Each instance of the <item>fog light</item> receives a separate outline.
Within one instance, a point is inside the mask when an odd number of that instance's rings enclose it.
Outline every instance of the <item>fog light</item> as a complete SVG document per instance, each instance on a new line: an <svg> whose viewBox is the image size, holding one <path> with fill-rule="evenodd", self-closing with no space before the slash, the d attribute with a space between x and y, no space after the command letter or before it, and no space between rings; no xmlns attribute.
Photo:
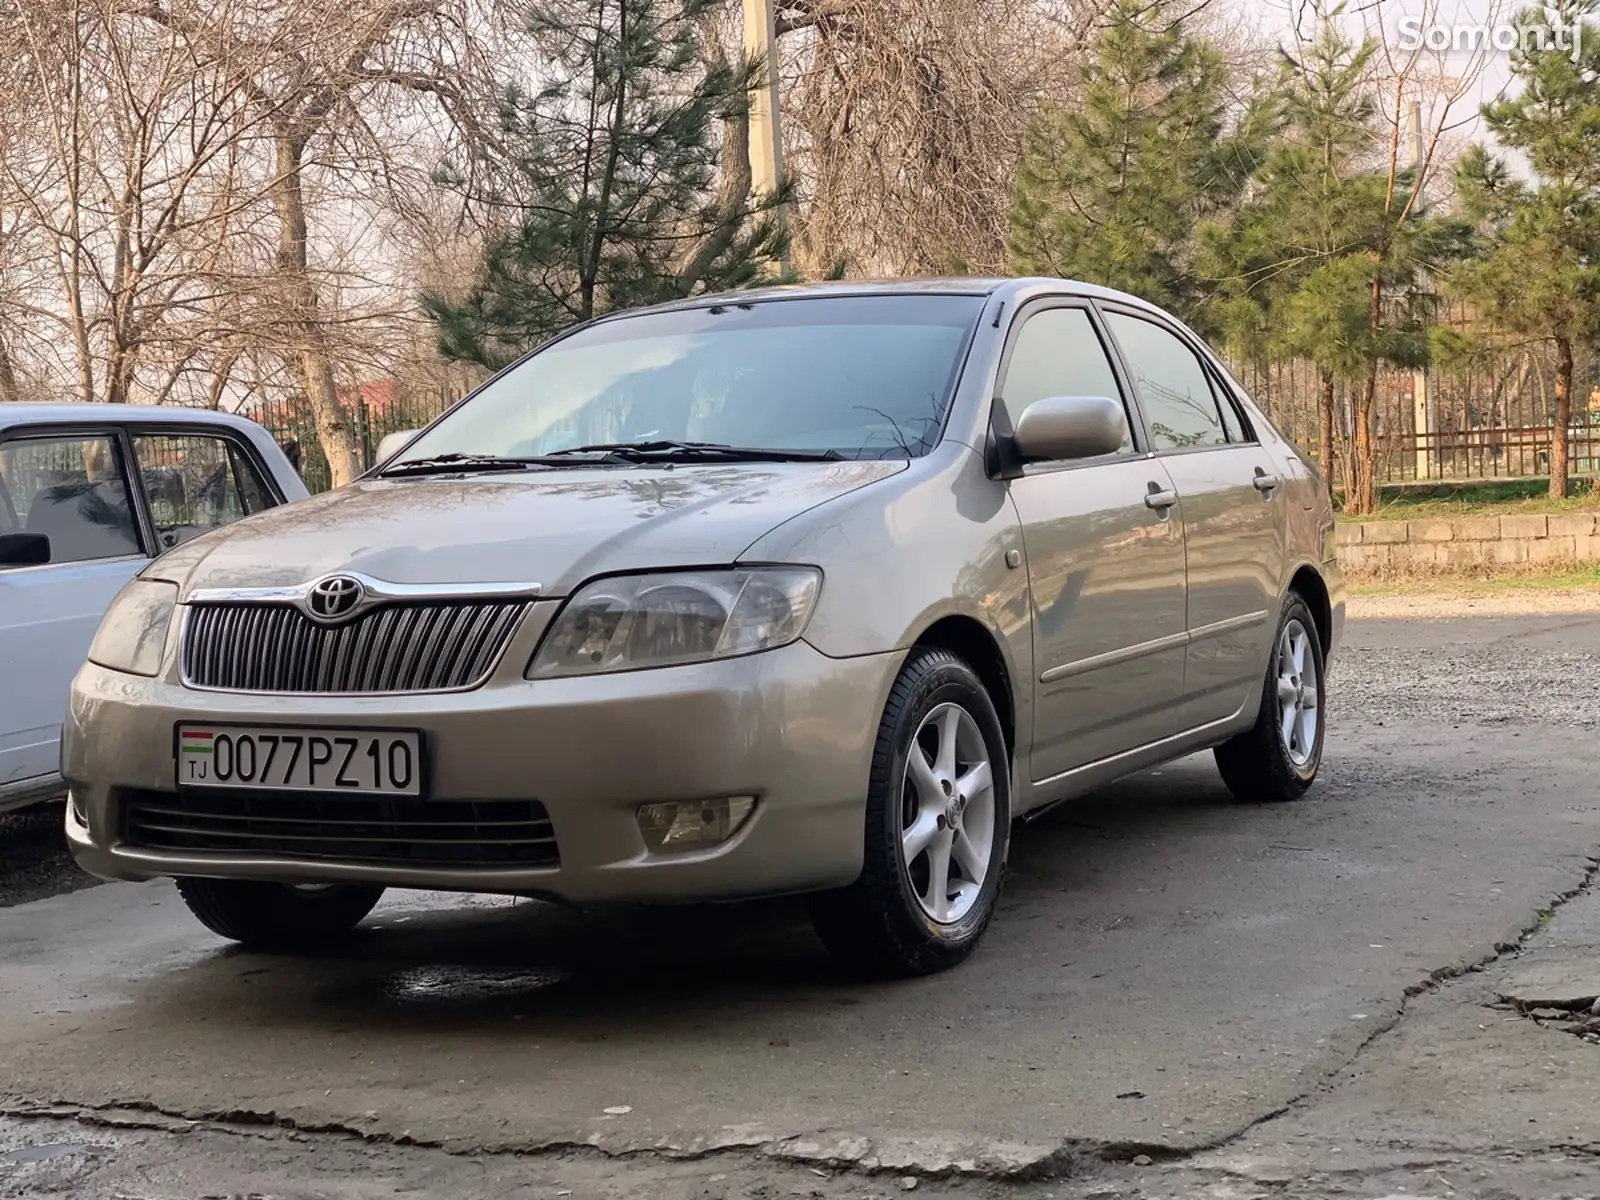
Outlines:
<svg viewBox="0 0 1600 1200"><path fill-rule="evenodd" d="M746 796L699 801L655 803L642 806L637 812L637 820L647 848L653 852L699 849L717 845L729 839L745 822L755 806L755 798Z"/></svg>

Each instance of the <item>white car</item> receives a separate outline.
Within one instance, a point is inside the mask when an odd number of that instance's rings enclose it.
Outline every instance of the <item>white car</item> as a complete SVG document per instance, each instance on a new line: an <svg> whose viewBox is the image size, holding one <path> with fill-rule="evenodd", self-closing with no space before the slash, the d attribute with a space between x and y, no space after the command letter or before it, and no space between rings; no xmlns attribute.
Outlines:
<svg viewBox="0 0 1600 1200"><path fill-rule="evenodd" d="M308 495L288 457L262 426L243 418L207 410L131 405L0 403L0 813L59 795L59 734L71 678L82 663L105 610L118 591L154 557L205 531Z"/></svg>

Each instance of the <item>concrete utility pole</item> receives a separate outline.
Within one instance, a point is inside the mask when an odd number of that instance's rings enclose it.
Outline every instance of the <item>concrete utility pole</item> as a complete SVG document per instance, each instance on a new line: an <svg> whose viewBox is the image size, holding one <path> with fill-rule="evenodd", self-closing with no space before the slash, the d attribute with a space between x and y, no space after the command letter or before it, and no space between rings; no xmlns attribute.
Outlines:
<svg viewBox="0 0 1600 1200"><path fill-rule="evenodd" d="M1432 478L1433 449L1430 438L1435 429L1434 415L1428 368L1424 367L1413 372L1412 389L1414 425L1417 435L1415 454L1415 474L1418 479ZM1413 100L1408 111L1408 137L1412 165L1420 172L1422 168L1425 150L1422 130L1420 101ZM1430 287L1426 271L1419 273L1418 286L1423 289Z"/></svg>
<svg viewBox="0 0 1600 1200"><path fill-rule="evenodd" d="M748 57L759 60L762 65L759 81L752 94L749 121L749 136L753 191L759 195L771 195L777 191L783 172L774 0L743 0L744 47ZM789 255L785 251L777 265L784 274L789 270ZM785 221L787 214L780 208L775 215L780 222Z"/></svg>

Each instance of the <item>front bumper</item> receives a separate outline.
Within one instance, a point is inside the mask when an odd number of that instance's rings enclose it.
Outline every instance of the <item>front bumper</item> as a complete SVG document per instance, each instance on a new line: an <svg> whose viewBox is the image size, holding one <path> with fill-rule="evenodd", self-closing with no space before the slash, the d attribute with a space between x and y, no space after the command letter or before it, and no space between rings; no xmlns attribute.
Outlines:
<svg viewBox="0 0 1600 1200"><path fill-rule="evenodd" d="M475 691L395 696L252 695L191 690L168 678L144 679L86 664L74 680L63 735L63 773L72 791L66 820L69 845L81 867L104 878L139 880L163 876L198 876L300 882L343 882L447 890L530 894L580 903L690 901L787 893L847 885L860 874L870 759L882 708L904 653L831 660L802 641L772 652L727 661L582 678L529 682L510 666ZM173 727L182 720L316 726L416 728L423 732L430 764L429 794L439 799L538 799L548 811L561 857L556 867L448 866L359 863L153 849L126 844L119 798L131 790L172 791L174 783ZM649 854L634 816L641 803L757 796L754 814L730 840L710 850Z"/></svg>

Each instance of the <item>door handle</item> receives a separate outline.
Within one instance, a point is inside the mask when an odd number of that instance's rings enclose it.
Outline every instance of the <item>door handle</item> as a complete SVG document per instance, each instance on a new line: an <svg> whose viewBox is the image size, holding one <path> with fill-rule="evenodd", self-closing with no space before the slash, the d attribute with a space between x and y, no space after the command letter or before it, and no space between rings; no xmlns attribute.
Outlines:
<svg viewBox="0 0 1600 1200"><path fill-rule="evenodd" d="M1169 509L1177 503L1179 497L1175 490L1167 489L1160 489L1152 484L1144 499L1146 506L1153 510L1160 511Z"/></svg>
<svg viewBox="0 0 1600 1200"><path fill-rule="evenodd" d="M1269 496L1272 491L1281 483L1279 475L1268 473L1258 466L1253 481L1254 487L1265 496Z"/></svg>

